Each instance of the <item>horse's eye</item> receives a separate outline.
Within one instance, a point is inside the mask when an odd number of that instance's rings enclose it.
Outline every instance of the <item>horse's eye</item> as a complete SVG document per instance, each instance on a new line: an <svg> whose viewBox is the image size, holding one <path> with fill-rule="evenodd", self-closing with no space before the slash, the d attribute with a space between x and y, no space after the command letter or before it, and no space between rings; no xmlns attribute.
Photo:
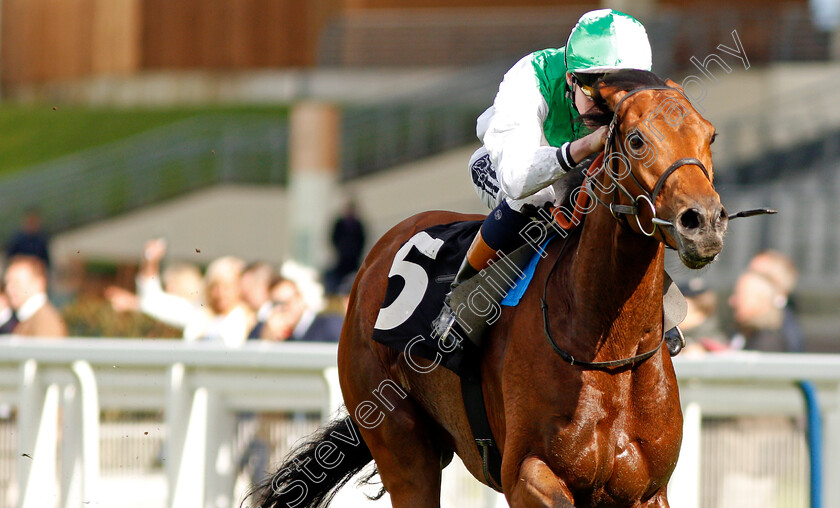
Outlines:
<svg viewBox="0 0 840 508"><path fill-rule="evenodd" d="M715 131L710 140L710 144L713 144L716 139L718 135Z"/></svg>
<svg viewBox="0 0 840 508"><path fill-rule="evenodd" d="M636 132L632 132L628 138L628 144L633 150L637 150L641 149L644 145L644 139Z"/></svg>

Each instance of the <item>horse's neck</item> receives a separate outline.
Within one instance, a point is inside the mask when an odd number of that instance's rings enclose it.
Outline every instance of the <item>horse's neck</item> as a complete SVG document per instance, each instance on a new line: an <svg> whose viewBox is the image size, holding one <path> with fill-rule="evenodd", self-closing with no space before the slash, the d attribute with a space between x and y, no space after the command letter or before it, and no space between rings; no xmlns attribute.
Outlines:
<svg viewBox="0 0 840 508"><path fill-rule="evenodd" d="M660 243L650 238L623 229L606 208L600 206L587 216L571 269L571 281L576 293L573 303L574 316L597 334L599 340L628 341L627 348L637 347L639 339L654 330L662 315L662 294L664 267L664 249Z"/></svg>

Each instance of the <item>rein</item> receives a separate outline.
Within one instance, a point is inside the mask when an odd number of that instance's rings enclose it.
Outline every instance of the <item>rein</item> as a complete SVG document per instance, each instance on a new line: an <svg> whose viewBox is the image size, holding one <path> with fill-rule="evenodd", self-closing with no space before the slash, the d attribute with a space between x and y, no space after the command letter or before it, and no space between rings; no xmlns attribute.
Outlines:
<svg viewBox="0 0 840 508"><path fill-rule="evenodd" d="M551 333L549 319L549 310L547 302L547 293L548 283L559 262L562 257L568 242L568 236L565 236L563 244L547 276L541 300L541 305L543 316L544 331L549 343L556 354L572 366L579 366L585 369L604 371L608 372L614 369L630 365L647 360L660 350L665 340L664 334L656 347L644 353L628 358L618 360L594 362L583 361L575 359L573 355L564 350L559 346Z"/></svg>

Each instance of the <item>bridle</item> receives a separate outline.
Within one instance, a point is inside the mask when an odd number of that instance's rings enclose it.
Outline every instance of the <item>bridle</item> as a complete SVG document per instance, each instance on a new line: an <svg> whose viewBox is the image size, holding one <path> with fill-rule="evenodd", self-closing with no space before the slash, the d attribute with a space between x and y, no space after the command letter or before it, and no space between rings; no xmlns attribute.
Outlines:
<svg viewBox="0 0 840 508"><path fill-rule="evenodd" d="M642 193L635 196L622 184L615 168L618 159L622 157L629 160L623 150L621 144L617 142L617 127L620 117L619 113L622 105L630 97L642 91L651 90L675 90L685 97L679 90L665 86L645 86L628 91L618 102L614 108L613 117L608 127L608 132L604 148L603 168L614 186L614 199L608 203L599 198L592 186L591 179L587 179L585 188L587 192L597 203L607 207L622 227L627 228L629 223L627 215L634 216L639 231L646 236L651 237L655 235L658 226L674 228L673 223L657 217L656 200L667 179L683 166L696 166L700 168L707 179L711 182L711 178L703 163L699 159L692 157L684 157L674 162L661 174L652 191L647 191L631 170L628 173ZM641 225L640 212L642 202L646 203L651 212L653 226L649 232ZM633 205L625 205L617 204L616 194L621 192Z"/></svg>
<svg viewBox="0 0 840 508"><path fill-rule="evenodd" d="M635 217L640 232L649 237L655 235L657 227L674 227L673 223L657 217L655 202L667 179L677 170L684 166L698 166L711 183L710 175L701 161L692 157L684 157L672 163L659 177L652 191L649 193L630 170L630 176L642 193L635 197L621 182L615 171L612 154L616 153L626 157L616 139L616 135L620 108L629 97L644 90L675 90L685 97L681 91L668 86L647 86L628 91L626 95L620 99L614 108L613 117L609 125L603 155L603 168L614 185L613 200L608 203L603 201L592 188L591 178L586 179L584 187L588 195L598 203L608 208L613 216L623 228L630 230L626 216L631 215ZM545 281L541 303L546 338L554 351L565 361L571 365L592 370L609 371L648 360L660 350L665 340L664 334L656 347L644 353L628 358L610 361L590 362L577 360L571 354L559 347L550 330L547 296L548 283L563 254L568 243L568 235L563 244ZM653 227L650 232L645 231L639 218L641 201L646 201L651 210ZM764 208L738 212L727 217L731 219L766 214L775 214L776 210ZM631 201L633 205L624 205L615 203L619 192Z"/></svg>
<svg viewBox="0 0 840 508"><path fill-rule="evenodd" d="M626 215L635 216L639 230L643 234L651 238L656 232L657 227L673 227L672 223L656 217L655 202L666 180L678 169L684 166L698 166L710 182L710 175L701 161L692 157L681 158L670 165L657 181L652 191L648 192L631 171L629 173L642 193L635 196L621 183L613 164L612 154L616 152L626 157L616 139L617 126L619 122L619 112L622 105L630 96L645 90L675 90L666 86L646 86L629 91L619 101L614 108L614 114L609 126L603 154L603 168L614 185L613 200L606 204L592 188L590 178L586 179L585 188L587 192L597 203L607 207L622 227L628 229ZM571 354L559 347L550 330L549 313L546 295L549 281L553 272L562 256L567 244L565 241L546 279L541 304L543 315L545 334L553 350L565 361L571 365L593 370L608 371L645 361L660 350L665 340L664 334L655 348L635 356L623 359L610 361L590 362L577 360ZM652 212L653 229L648 233L642 226L639 218L641 201L646 201ZM616 203L618 191L634 204L624 205ZM624 217L623 223L620 217Z"/></svg>

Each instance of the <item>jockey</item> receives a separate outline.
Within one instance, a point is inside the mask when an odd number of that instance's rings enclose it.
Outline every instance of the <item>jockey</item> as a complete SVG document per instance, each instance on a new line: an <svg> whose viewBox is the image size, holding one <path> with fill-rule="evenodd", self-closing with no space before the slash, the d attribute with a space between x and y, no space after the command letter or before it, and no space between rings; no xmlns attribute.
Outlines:
<svg viewBox="0 0 840 508"><path fill-rule="evenodd" d="M482 202L492 209L472 243L452 284L453 289L485 268L503 254L508 254L527 242L520 232L528 225L539 209L548 205L561 205L570 184L563 177L585 158L602 150L607 132L606 125L593 131L578 118L595 106L591 98L595 81L606 73L626 69L650 70L652 65L651 49L645 28L635 18L612 9L601 9L585 13L573 28L564 47L537 51L519 60L504 76L493 104L477 120L477 134L484 144L472 155L469 166L473 183ZM455 320L447 295L446 304L434 326L440 337L445 338Z"/></svg>

